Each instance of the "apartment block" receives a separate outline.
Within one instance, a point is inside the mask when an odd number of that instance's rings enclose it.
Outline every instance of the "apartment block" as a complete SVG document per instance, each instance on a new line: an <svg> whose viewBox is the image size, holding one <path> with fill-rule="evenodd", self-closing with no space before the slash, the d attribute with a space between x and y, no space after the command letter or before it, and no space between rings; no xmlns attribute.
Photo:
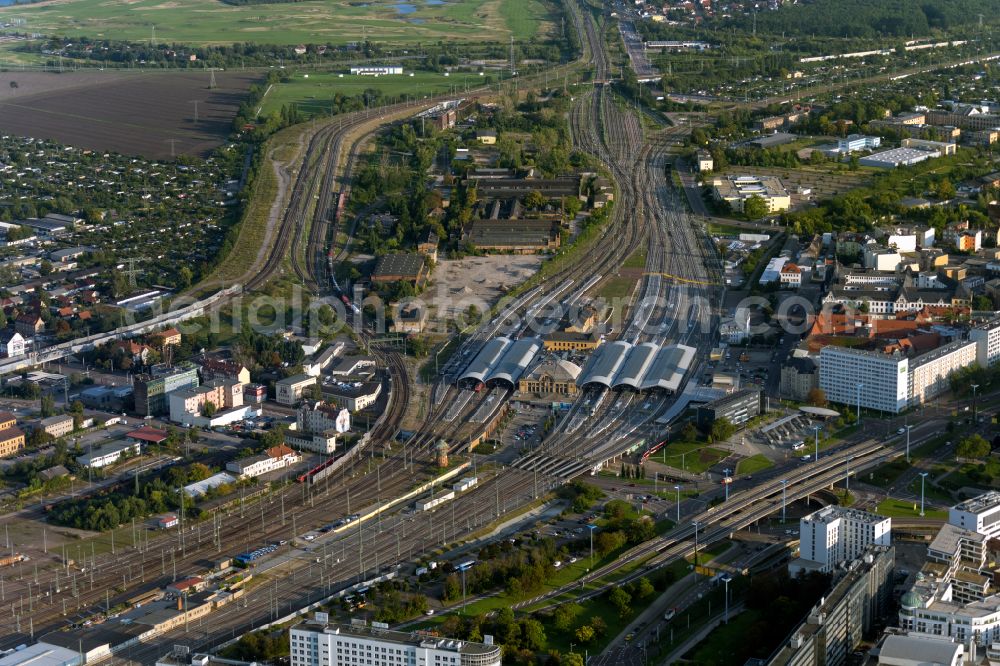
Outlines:
<svg viewBox="0 0 1000 666"><path fill-rule="evenodd" d="M1000 361L1000 316L969 330L969 338L977 343L977 361L981 367L990 367Z"/></svg>

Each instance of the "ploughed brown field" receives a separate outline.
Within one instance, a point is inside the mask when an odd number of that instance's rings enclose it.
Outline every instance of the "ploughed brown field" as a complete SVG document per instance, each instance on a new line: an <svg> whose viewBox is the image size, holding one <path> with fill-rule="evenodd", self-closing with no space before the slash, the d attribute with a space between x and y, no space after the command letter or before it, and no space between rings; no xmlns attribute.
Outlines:
<svg viewBox="0 0 1000 666"><path fill-rule="evenodd" d="M56 73L0 71L0 132L56 141L81 148L161 159L171 158L171 153L204 156L222 143L231 131L233 118L250 85L261 78L259 74L215 71L216 88L209 88L211 74L207 71L187 72L148 72L93 71Z"/></svg>

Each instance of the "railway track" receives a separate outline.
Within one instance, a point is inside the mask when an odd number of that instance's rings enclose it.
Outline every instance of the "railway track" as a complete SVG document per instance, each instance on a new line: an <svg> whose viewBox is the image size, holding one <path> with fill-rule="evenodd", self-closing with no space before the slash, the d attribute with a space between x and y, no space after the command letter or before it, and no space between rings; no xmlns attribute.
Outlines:
<svg viewBox="0 0 1000 666"><path fill-rule="evenodd" d="M184 526L183 532L151 538L112 556L98 556L86 562L87 572L66 576L66 570L42 572L34 579L6 582L6 598L13 600L10 616L0 620L0 628L13 644L23 640L25 621L31 615L36 633L63 625L62 602L66 602L68 615L106 600L114 604L142 589L151 589L202 569L205 556L235 553L247 546L292 536L346 514L405 492L416 480L433 473L423 453L432 445L443 408L432 408L417 438L391 451L374 487L370 476L357 476L359 461L341 472L340 483L293 487L234 507L210 521ZM252 591L243 603L219 610L200 639L195 635L183 636L195 649L216 643L227 632L236 635L286 611L383 569L385 563L418 554L442 541L455 540L546 491L563 480L526 470L505 469L438 512L410 520L400 514L386 519L387 529L358 523L358 531L336 535L327 541L319 561L295 560L292 575ZM636 214L641 203L629 181L635 177L629 166L629 148L643 144L642 129L635 118L618 123L615 119L622 114L601 84L575 104L570 117L575 144L608 164L622 193L604 236L616 238L610 249L600 242L548 284L586 285L588 274L609 272L645 241L650 232L646 214ZM302 168L297 175L292 197L281 222L274 249L263 270L246 287L255 290L280 271L290 248L300 248L312 202L316 200L304 258L293 256L292 265L300 280L320 291L325 281L319 261L327 233L316 217L327 215L337 165L330 155L342 153L345 131L367 120L356 116L344 118L340 126L323 128L311 139ZM410 399L405 364L399 356L387 350L372 349L391 370L393 399L386 417L373 432L373 445L392 443L402 411ZM577 17L587 33L596 81L607 79L607 57L598 40L591 16ZM163 647L142 646L124 657L148 664ZM357 572L349 574L340 563L353 548L359 549ZM552 291L548 287L525 301L524 310ZM102 592L119 585L123 591L114 597ZM480 408L484 397L469 406L465 414ZM40 594L47 586L58 591L50 595ZM343 557L332 562L338 546Z"/></svg>

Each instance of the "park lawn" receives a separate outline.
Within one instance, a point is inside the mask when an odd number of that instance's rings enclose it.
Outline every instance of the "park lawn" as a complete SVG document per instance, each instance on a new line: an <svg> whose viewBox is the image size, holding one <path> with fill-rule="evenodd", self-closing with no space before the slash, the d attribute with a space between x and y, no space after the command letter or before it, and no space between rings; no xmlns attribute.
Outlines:
<svg viewBox="0 0 1000 666"><path fill-rule="evenodd" d="M757 454L739 461L736 468L736 474L753 474L773 466L772 461L762 454Z"/></svg>
<svg viewBox="0 0 1000 666"><path fill-rule="evenodd" d="M155 25L157 41L200 45L251 42L285 45L357 42L364 36L374 42L405 44L442 40L484 41L484 34L492 41L506 43L512 34L515 39L528 39L539 33L548 17L539 0L457 0L432 4L424 0L397 3L391 0L373 0L363 3L335 3L312 0L290 3L231 5L210 0L132 0L126 5L98 0L74 0L74 2L25 4L0 8L0 21L14 17L24 19L34 33L134 41L150 40ZM403 15L399 9L413 10Z"/></svg>
<svg viewBox="0 0 1000 666"><path fill-rule="evenodd" d="M717 449L700 442L672 442L662 449L663 453L655 458L673 467L696 473L702 473L706 471L712 466L729 455L727 451Z"/></svg>
<svg viewBox="0 0 1000 666"><path fill-rule="evenodd" d="M893 499L890 498L879 503L876 510L879 515L897 518L920 517L919 501L915 502ZM933 509L925 506L925 518L947 519L947 511L937 509Z"/></svg>
<svg viewBox="0 0 1000 666"><path fill-rule="evenodd" d="M419 71L410 72L405 66L403 75L372 76L351 76L346 65L341 71L296 72L291 75L291 80L273 85L265 97L260 109L261 115L279 111L284 105L295 105L298 111L306 116L330 113L336 95L349 97L363 94L366 90L379 90L386 97L402 100L404 96L413 97L425 97L448 92L452 90L478 87L492 82L492 76L480 76L476 73L459 73L446 76L442 73Z"/></svg>

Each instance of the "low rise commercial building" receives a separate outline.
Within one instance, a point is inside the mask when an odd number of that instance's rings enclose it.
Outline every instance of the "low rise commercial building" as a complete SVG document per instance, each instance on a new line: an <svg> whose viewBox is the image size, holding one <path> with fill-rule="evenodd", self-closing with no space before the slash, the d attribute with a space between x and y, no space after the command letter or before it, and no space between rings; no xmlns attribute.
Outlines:
<svg viewBox="0 0 1000 666"><path fill-rule="evenodd" d="M62 437L73 432L74 428L74 417L71 415L57 415L41 419L38 423L39 428L54 438Z"/></svg>
<svg viewBox="0 0 1000 666"><path fill-rule="evenodd" d="M243 385L237 382L214 379L199 386L177 390L169 393L170 419L175 422L187 425L222 425L243 418L246 410L240 410L243 406Z"/></svg>
<svg viewBox="0 0 1000 666"><path fill-rule="evenodd" d="M79 651L44 643L37 643L13 651L0 658L0 666L82 666L81 657Z"/></svg>
<svg viewBox="0 0 1000 666"><path fill-rule="evenodd" d="M119 461L122 457L130 455L138 455L142 452L139 442L123 441L109 443L76 458L77 463L83 467L96 468L106 467L114 464Z"/></svg>
<svg viewBox="0 0 1000 666"><path fill-rule="evenodd" d="M303 374L299 374L280 380L275 383L276 395L276 402L285 405L293 405L302 400L304 391L318 382L316 377Z"/></svg>
<svg viewBox="0 0 1000 666"><path fill-rule="evenodd" d="M872 150L881 146L881 138L876 136L867 136L859 134L851 134L846 137L837 139L837 152L844 154L866 150Z"/></svg>
<svg viewBox="0 0 1000 666"><path fill-rule="evenodd" d="M367 408L375 404L381 394L382 386L380 382L374 381L372 382L338 382L331 385L325 385L323 389L324 395L333 398L337 404L352 412L356 412Z"/></svg>
<svg viewBox="0 0 1000 666"><path fill-rule="evenodd" d="M302 456L285 444L269 448L264 453L243 458L227 463L226 469L242 477L256 477L294 465L301 461Z"/></svg>
<svg viewBox="0 0 1000 666"><path fill-rule="evenodd" d="M739 426L764 412L763 393L760 388L744 389L697 407L697 423L704 429L708 429L714 421L725 418L734 425Z"/></svg>
<svg viewBox="0 0 1000 666"><path fill-rule="evenodd" d="M959 666L963 665L964 646L949 639L920 635L903 635L893 634L886 637L878 649L878 666Z"/></svg>
<svg viewBox="0 0 1000 666"><path fill-rule="evenodd" d="M718 200L727 202L734 211L742 212L746 201L755 196L761 197L767 205L770 213L778 212L789 208L791 204L790 196L777 177L769 176L727 176L713 180L714 195Z"/></svg>

